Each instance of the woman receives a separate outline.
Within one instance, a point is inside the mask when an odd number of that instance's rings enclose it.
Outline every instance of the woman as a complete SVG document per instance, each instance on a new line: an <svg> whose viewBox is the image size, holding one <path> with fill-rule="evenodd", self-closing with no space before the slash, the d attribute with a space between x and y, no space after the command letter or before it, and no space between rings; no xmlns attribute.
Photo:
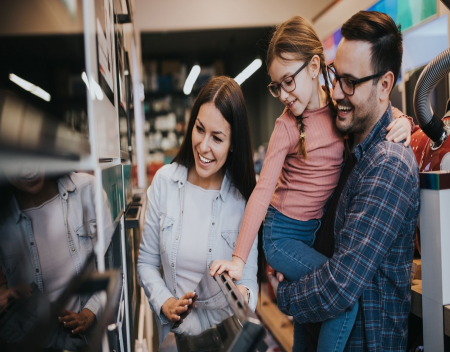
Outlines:
<svg viewBox="0 0 450 352"><path fill-rule="evenodd" d="M194 103L184 141L172 164L164 166L156 174L148 191L148 200L143 237L138 264L140 283L149 299L150 305L157 318L160 341L162 343L175 322L183 322L173 332L181 334L195 335L227 318L232 313L218 285L209 274L209 268L213 261L220 259L230 259L235 246L246 203L256 183L253 165L249 125L245 103L240 86L232 79L224 76L214 78L202 89ZM241 280L237 282L238 288L254 311L257 300L257 240L253 245ZM164 278L160 273L161 264L164 271Z"/></svg>
<svg viewBox="0 0 450 352"><path fill-rule="evenodd" d="M50 302L56 301L74 276L79 274L86 259L94 247L96 239L96 217L94 191L94 176L84 173L72 173L59 177L47 176L42 168L36 165L26 164L15 174L5 173L6 184L0 187L0 197L3 201L0 205L0 309L20 296L25 297L29 296L29 286L33 281ZM99 294L78 294L73 296L59 314L59 328L53 332L49 339L41 342L43 346L56 349L76 350L82 348L88 341L92 326L101 314L102 306ZM3 329L0 338L11 344L19 342L24 337L22 333L24 329L10 319L11 323L8 329ZM109 205L105 202L104 207L105 229L111 233L111 218L109 214ZM104 248L108 248L109 235ZM95 271L94 263L89 270Z"/></svg>

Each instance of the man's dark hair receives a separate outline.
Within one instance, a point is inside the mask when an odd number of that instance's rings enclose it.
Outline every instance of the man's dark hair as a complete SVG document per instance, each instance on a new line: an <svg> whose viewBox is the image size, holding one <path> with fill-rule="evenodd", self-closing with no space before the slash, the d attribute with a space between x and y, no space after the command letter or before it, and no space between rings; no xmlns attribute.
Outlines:
<svg viewBox="0 0 450 352"><path fill-rule="evenodd" d="M401 28L395 24L394 20L388 15L384 13L373 11L360 11L347 20L341 29L342 36L347 40L358 40L370 43L372 45L371 62L375 74L384 71L391 71L394 75L394 85L397 81L402 63L402 56L403 52Z"/></svg>

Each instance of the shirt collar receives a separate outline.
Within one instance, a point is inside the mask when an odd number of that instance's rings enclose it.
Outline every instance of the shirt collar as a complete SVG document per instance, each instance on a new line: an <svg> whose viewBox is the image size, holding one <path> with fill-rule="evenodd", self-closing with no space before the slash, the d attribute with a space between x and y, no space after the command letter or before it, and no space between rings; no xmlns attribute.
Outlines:
<svg viewBox="0 0 450 352"><path fill-rule="evenodd" d="M76 186L72 179L71 179L70 175L65 175L58 179L58 188L60 196L64 199L68 199L68 192L72 192L76 191ZM20 221L23 215L23 214L19 206L15 197L14 195L12 198L12 210L14 215L14 219L16 224Z"/></svg>
<svg viewBox="0 0 450 352"><path fill-rule="evenodd" d="M178 187L180 188L184 187L187 181L187 174L188 170L185 166L181 165L178 165L177 169L176 169L171 178L173 182L177 182L178 183ZM219 194L220 197L223 202L226 202L227 197L231 187L231 181L229 177L227 172L224 177Z"/></svg>
<svg viewBox="0 0 450 352"><path fill-rule="evenodd" d="M358 162L364 155L373 145L377 144L381 141L385 140L387 133L387 127L393 120L392 110L391 107L391 103L389 103L388 107L380 119L376 124L372 130L361 143L356 146L354 154Z"/></svg>

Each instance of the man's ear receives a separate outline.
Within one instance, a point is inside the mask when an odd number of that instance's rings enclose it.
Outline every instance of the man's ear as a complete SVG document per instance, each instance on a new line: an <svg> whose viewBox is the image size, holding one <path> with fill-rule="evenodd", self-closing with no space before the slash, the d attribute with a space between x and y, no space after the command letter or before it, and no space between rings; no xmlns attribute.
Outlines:
<svg viewBox="0 0 450 352"><path fill-rule="evenodd" d="M379 97L381 101L384 101L389 100L390 94L394 85L394 78L395 80L394 74L390 71L387 72L387 73L382 76L379 80L378 84L379 88Z"/></svg>

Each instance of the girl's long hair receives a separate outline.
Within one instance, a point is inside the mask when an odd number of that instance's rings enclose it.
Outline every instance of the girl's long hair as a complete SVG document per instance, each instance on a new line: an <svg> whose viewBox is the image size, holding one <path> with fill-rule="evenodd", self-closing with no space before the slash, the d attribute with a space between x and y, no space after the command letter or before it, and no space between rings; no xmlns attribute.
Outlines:
<svg viewBox="0 0 450 352"><path fill-rule="evenodd" d="M295 60L304 61L311 60L314 55L318 56L320 60L320 70L325 82L325 89L329 106L335 117L337 112L331 96L323 47L322 43L319 38L312 25L304 18L300 16L295 16L280 25L276 27L268 47L266 63L268 70L274 59L278 57L283 60ZM299 142L297 153L306 159L307 155L304 128L305 130L304 118L301 116L297 116L297 125L301 136ZM289 54L293 57L288 59L285 54Z"/></svg>

